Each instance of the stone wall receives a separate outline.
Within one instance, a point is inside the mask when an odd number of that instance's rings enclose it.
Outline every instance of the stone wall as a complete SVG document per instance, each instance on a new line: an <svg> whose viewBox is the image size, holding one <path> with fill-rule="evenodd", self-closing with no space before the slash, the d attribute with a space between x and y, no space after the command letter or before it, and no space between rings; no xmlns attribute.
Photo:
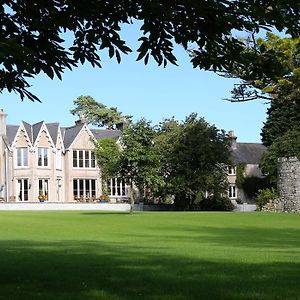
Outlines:
<svg viewBox="0 0 300 300"><path fill-rule="evenodd" d="M292 212L300 212L300 161L295 157L291 157L287 158L280 158L278 161L278 192L280 197L277 210Z"/></svg>

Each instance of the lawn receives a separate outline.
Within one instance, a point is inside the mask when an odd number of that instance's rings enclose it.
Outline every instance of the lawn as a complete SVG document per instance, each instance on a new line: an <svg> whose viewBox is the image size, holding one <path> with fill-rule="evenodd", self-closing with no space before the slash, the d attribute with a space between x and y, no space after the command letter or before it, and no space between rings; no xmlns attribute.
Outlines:
<svg viewBox="0 0 300 300"><path fill-rule="evenodd" d="M132 215L120 213L82 212L0 212L0 299L50 299L57 300L64 299L147 300L170 299L175 300L216 299L300 299L300 214L234 213L136 213Z"/></svg>

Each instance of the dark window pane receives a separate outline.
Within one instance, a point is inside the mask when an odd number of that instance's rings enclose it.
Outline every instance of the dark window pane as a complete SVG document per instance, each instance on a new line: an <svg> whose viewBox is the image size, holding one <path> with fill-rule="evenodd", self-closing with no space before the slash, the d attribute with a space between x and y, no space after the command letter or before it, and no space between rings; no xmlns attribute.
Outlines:
<svg viewBox="0 0 300 300"><path fill-rule="evenodd" d="M73 167L78 167L77 158L77 151L75 150L73 150Z"/></svg>
<svg viewBox="0 0 300 300"><path fill-rule="evenodd" d="M83 156L83 152L81 149L79 152L79 167L82 168L83 168L83 158L84 160Z"/></svg>
<svg viewBox="0 0 300 300"><path fill-rule="evenodd" d="M95 168L95 156L93 150L91 153L91 167L94 168Z"/></svg>
<svg viewBox="0 0 300 300"><path fill-rule="evenodd" d="M48 166L48 149L46 148L44 148L44 166Z"/></svg>
<svg viewBox="0 0 300 300"><path fill-rule="evenodd" d="M90 155L89 151L84 151L85 153L85 168L89 168L90 166L90 160L89 153Z"/></svg>

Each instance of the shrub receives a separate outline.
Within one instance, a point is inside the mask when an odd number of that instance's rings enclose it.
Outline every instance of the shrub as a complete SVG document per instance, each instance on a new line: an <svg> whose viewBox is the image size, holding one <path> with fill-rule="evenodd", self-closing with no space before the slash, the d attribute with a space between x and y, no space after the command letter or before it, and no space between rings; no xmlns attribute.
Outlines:
<svg viewBox="0 0 300 300"><path fill-rule="evenodd" d="M200 203L199 204L199 209L205 211L232 211L234 207L229 198L218 195L213 195L205 199Z"/></svg>
<svg viewBox="0 0 300 300"><path fill-rule="evenodd" d="M274 188L265 188L267 189L260 190L257 195L257 201L256 203L258 210L261 210L263 206L270 202L274 200L279 196Z"/></svg>
<svg viewBox="0 0 300 300"><path fill-rule="evenodd" d="M270 188L270 183L269 183L267 178L264 177L264 178L253 176L249 176L251 177L245 177L243 182L241 186L246 194L250 199L255 197L259 191L260 190L264 190L268 188Z"/></svg>

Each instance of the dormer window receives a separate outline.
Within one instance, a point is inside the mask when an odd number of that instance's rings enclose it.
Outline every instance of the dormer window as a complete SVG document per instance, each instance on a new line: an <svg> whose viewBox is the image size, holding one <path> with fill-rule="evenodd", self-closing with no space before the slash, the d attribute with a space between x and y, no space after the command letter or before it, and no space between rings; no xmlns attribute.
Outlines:
<svg viewBox="0 0 300 300"><path fill-rule="evenodd" d="M92 150L73 150L73 167L76 168L95 168L96 166L95 158L94 153Z"/></svg>
<svg viewBox="0 0 300 300"><path fill-rule="evenodd" d="M28 165L28 148L26 147L20 147L16 148L16 166L19 167L27 167Z"/></svg>
<svg viewBox="0 0 300 300"><path fill-rule="evenodd" d="M48 167L49 165L49 150L50 149L46 148L39 147L38 150L38 166L41 167Z"/></svg>

